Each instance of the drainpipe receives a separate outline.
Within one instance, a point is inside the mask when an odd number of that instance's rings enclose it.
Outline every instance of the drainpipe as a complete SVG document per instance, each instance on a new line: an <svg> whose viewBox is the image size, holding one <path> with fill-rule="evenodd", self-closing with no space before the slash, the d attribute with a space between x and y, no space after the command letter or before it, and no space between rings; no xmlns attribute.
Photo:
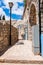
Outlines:
<svg viewBox="0 0 43 65"><path fill-rule="evenodd" d="M40 0L39 1L39 36L40 48L40 56L41 54L41 15L40 4Z"/></svg>

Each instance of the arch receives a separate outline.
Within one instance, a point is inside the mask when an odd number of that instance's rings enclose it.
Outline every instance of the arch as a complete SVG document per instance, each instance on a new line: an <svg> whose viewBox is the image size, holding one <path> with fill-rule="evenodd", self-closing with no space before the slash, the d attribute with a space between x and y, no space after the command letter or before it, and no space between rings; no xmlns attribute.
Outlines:
<svg viewBox="0 0 43 65"><path fill-rule="evenodd" d="M34 4L32 4L30 8L30 12L29 19L30 25L32 26L37 24L36 19L36 8Z"/></svg>

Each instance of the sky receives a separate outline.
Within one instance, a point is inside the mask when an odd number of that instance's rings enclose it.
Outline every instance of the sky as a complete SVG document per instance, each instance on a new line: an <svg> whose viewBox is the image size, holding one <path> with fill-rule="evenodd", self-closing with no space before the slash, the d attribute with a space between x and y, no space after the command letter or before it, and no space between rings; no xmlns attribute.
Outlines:
<svg viewBox="0 0 43 65"><path fill-rule="evenodd" d="M9 20L10 18L10 10L8 2L13 2L12 13L11 17L13 21L14 20L21 20L23 15L24 7L24 1L22 0L0 0L0 16L6 15L5 16L6 20Z"/></svg>

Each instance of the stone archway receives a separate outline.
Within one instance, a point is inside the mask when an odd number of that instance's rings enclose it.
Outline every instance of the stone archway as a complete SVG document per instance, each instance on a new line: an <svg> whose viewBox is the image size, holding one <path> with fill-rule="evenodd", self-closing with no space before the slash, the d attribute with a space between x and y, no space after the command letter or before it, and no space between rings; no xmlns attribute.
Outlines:
<svg viewBox="0 0 43 65"><path fill-rule="evenodd" d="M29 20L31 26L36 25L37 21L36 23L36 9L34 5L35 4L32 4L30 9L30 13Z"/></svg>

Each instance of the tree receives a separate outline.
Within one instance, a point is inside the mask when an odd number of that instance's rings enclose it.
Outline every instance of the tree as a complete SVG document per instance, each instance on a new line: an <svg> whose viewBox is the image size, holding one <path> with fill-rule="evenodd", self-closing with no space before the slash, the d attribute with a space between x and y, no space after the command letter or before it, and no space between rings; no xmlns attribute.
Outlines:
<svg viewBox="0 0 43 65"><path fill-rule="evenodd" d="M0 15L0 19L1 21L1 17Z"/></svg>
<svg viewBox="0 0 43 65"><path fill-rule="evenodd" d="M24 5L26 10L27 3L27 0L24 0Z"/></svg>
<svg viewBox="0 0 43 65"><path fill-rule="evenodd" d="M3 15L2 20L5 20L5 15Z"/></svg>
<svg viewBox="0 0 43 65"><path fill-rule="evenodd" d="M26 4L26 0L24 0L24 4Z"/></svg>

